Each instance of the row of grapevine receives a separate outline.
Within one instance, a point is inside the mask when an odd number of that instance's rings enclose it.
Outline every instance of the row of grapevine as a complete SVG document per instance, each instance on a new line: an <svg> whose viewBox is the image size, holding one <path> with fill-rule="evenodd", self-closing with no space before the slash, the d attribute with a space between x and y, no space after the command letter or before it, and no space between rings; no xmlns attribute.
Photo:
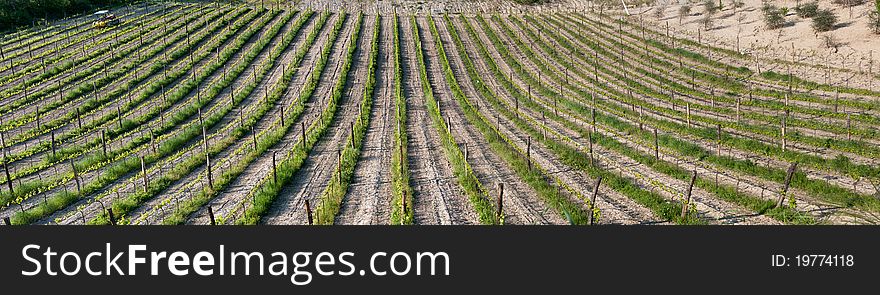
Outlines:
<svg viewBox="0 0 880 295"><path fill-rule="evenodd" d="M411 178L408 157L408 146L409 142L407 126L407 114L406 97L403 92L403 71L401 67L401 32L399 15L393 14L393 47L394 89L394 100L395 128L393 147L391 155L391 167L392 191L391 214L390 219L392 224L411 224L413 219L413 191L411 187ZM404 212L404 203L411 205Z"/></svg>
<svg viewBox="0 0 880 295"><path fill-rule="evenodd" d="M259 156L264 156L269 148L276 145L291 129L296 127L294 122L302 116L304 109L304 101L309 97L300 96L291 101L284 110L291 110L282 114L286 118L284 124L280 124L281 119L273 119L272 129L260 131L258 135L254 133L255 145L241 145L230 155L230 159L236 158L236 155L244 154L243 158L237 159L234 164L223 170L210 189L200 191L187 202L183 204L177 212L162 222L166 224L180 224L186 221L186 217L200 208L219 195L232 181L240 176L246 168L254 162ZM323 13L301 47L290 66L285 68L280 79L276 84L272 93L255 113L256 118L263 117L277 101L288 94L287 88L281 86L290 84L296 72L296 68L301 65L307 51L314 45L319 33L326 23L329 17L329 13ZM249 131L254 131L253 127L259 120L249 119L243 123L233 132L245 134ZM300 27L312 12L306 12L307 17L295 26Z"/></svg>
<svg viewBox="0 0 880 295"><path fill-rule="evenodd" d="M144 144L154 141L149 134L131 141L128 146L107 153L99 152L89 153L101 146L101 138L93 138L85 144L63 148L59 148L59 152L53 157L57 159L47 158L42 164L33 166L33 171L24 171L24 174L35 172L78 158L83 155L89 155L78 160L74 166L80 174L100 168L113 162L118 158L123 158L137 149L145 149ZM58 180L47 180L43 179L30 181L31 185L19 185L23 189L15 189L14 194L7 191L6 198L22 197L26 199L31 195L42 193L73 179L72 170L66 175L55 175L53 178ZM134 120L129 124L123 124L121 129L110 129L108 133L112 138L127 138L125 132L129 132L134 127L138 127L161 112L160 108L138 118L141 124ZM163 94L163 100L162 108L168 108L175 101L183 97L186 92L178 91L170 96L172 100L168 101L168 95ZM161 135L165 129L176 127L175 122L167 121L165 127L154 131ZM166 76L158 85L164 85L174 82L178 77ZM214 46L219 46L222 40L233 36L233 32L229 32L216 41ZM195 82L176 84L179 86L192 88L196 86ZM181 56L189 50L184 46L175 51ZM152 92L158 92L163 87L154 84L150 86ZM237 28L242 26L251 19L246 18L238 24ZM208 55L210 51L205 50L199 60ZM50 146L41 152L46 153L53 143L46 143ZM207 37L210 31L203 32L202 37ZM145 100L151 94L143 94L142 96ZM181 76L187 71L180 71L177 76ZM193 66L194 62L189 62L189 67ZM206 77L208 73L203 73L202 78ZM193 109L190 113L196 112ZM209 50L214 48L204 48ZM62 135L62 139L66 138Z"/></svg>
<svg viewBox="0 0 880 295"><path fill-rule="evenodd" d="M242 206L246 206L249 200L251 204L235 222L239 224L256 224L268 210L280 191L299 169L321 136L325 132L335 116L339 100L342 94L342 88L347 80L348 70L356 42L360 35L360 26L362 15L359 15L352 33L347 42L349 50L343 68L339 70L340 75L323 109L316 119L305 130L305 137L300 139L300 143L291 148L287 154L283 156L274 173L263 179L249 192L249 197L242 201ZM343 13L339 15L338 19L333 28L328 42L322 50L320 59L315 63L315 68L302 91L300 97L311 98L321 78L326 71L326 64L336 39L349 15Z"/></svg>
<svg viewBox="0 0 880 295"><path fill-rule="evenodd" d="M129 145L136 150L125 149L110 160L100 162L102 165L111 165L95 175L96 180L85 185L77 192L64 192L58 193L52 198L54 202L46 202L32 209L17 214L12 220L22 220L28 223L58 210L79 199L90 195L106 185L114 182L122 176L142 168L140 160L135 154L150 150L152 151L143 157L145 164L151 164L169 155L180 154L180 148L192 138L201 133L200 124L194 124L182 125L183 122L193 117L207 101L202 99L199 104L189 104L170 116L169 120L163 120L160 128L156 128L154 138L149 134L142 135ZM204 71L196 77L196 81L188 80L177 85L183 87L171 95L173 101L189 97L189 93L216 70L249 41L256 33L273 19L276 13L264 15L261 19L261 24L249 27L246 31L236 35L236 43L225 50L224 59L210 64L215 69ZM61 183L53 183L48 189L75 180L72 172L61 177ZM170 107L172 101L165 101L165 107ZM212 120L204 120L204 122L216 121L216 116L212 116ZM243 19L242 24L249 22ZM175 129L173 133L165 133ZM158 113L159 109L152 112ZM91 170L82 169L86 172Z"/></svg>
<svg viewBox="0 0 880 295"><path fill-rule="evenodd" d="M207 112L201 111L202 105L197 105L199 114L199 120L191 122L178 137L183 136L189 140L182 141L186 148L173 148L174 156L164 159L156 166L170 167L170 171L162 171L158 179L143 192L132 194L121 200L117 200L112 203L113 210L120 218L124 218L133 210L142 206L145 201L152 200L159 193L163 192L171 185L200 167L205 166L209 174L212 169L210 159L245 135L248 130L239 125L235 131L227 133L212 133L209 138L206 131L223 122L224 117L234 115L233 110L237 99L233 95L228 104L220 94L232 86L234 82L263 51L270 50L276 55L283 51L284 47L278 46L270 49L271 42L292 19L292 14L288 12L271 11L275 14L279 14L280 18L266 31L262 35L268 38L262 38L251 44L251 48L237 65L232 66L231 75L217 76L221 81L202 91L196 88L197 97L208 97L210 101L215 102ZM261 73L238 94L243 97L256 93L256 86L265 75L265 72L272 68L273 64L265 64ZM110 224L109 214L103 212L89 223L100 224ZM240 48L229 48L228 55L231 56L240 51ZM190 140L201 135L203 144ZM259 107L266 107L271 106L271 102L263 101ZM248 114L261 115L266 112L254 111ZM225 126L231 127L237 125L233 122ZM120 222L124 223L131 222L130 218ZM239 45L244 46L247 40ZM208 183L209 188L214 183ZM165 147L164 142L160 149ZM300 20L305 16L300 15ZM202 117L202 113L208 114Z"/></svg>
<svg viewBox="0 0 880 295"><path fill-rule="evenodd" d="M364 88L362 93L357 115L352 123L348 137L344 140L345 146L341 151L338 162L334 169L332 174L339 177L332 177L328 184L320 194L320 202L314 211L327 213L314 220L316 224L333 224L341 203L352 181L354 170L363 150L364 140L370 120L377 118L371 118L371 112L374 104L377 70L377 62L379 50L379 35L381 28L381 17L376 17L373 26L373 33L368 40L370 44L367 67L367 75L364 82ZM357 45L350 48L350 56L357 49ZM361 15L359 22L363 22ZM344 70L349 66L343 66Z"/></svg>

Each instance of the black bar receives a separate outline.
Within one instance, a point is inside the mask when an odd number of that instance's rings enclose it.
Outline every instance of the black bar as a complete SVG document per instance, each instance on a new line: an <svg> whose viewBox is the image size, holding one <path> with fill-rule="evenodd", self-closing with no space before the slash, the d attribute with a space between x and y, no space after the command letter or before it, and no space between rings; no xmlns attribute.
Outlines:
<svg viewBox="0 0 880 295"><path fill-rule="evenodd" d="M56 291L108 289L131 290L138 294L149 292L180 293L189 290L227 294L243 294L254 289L280 291L289 294L320 290L335 294L352 291L382 291L386 293L471 294L479 292L521 294L585 294L632 294L637 291L712 294L718 289L730 294L767 294L776 289L790 295L805 290L811 293L850 294L874 285L880 254L876 249L880 239L880 227L806 226L775 227L769 226L701 227L695 226L663 227L641 226L437 226L433 227L351 226L243 226L209 227L189 226L167 227L21 226L0 228L0 275L9 287L21 287L36 295ZM76 251L83 259L87 253L104 251L108 242L115 253L123 252L129 245L145 244L148 251L138 253L148 261L136 267L137 275L89 276L83 268L77 276L48 275L24 276L21 271L32 271L35 265L22 256L22 249L29 244L42 246L40 250L29 250L32 256L43 262L47 246L56 252ZM251 264L252 276L231 276L227 257L226 275L197 276L190 263L188 276L172 276L167 267L167 260L160 262L159 276L150 276L150 251L185 252L191 257L201 251L213 253L218 264L220 244L229 252L261 252L265 259L265 276L258 275L256 262ZM292 261L287 261L288 275L271 276L268 272L272 252L282 252L289 257L295 252L330 253L354 252L350 262L359 270L366 270L366 274L322 276L316 273L314 256L300 270L310 272L313 278L308 285L298 286L291 283ZM450 276L393 275L377 276L370 272L370 257L377 251L389 253L446 252L450 261ZM796 256L810 254L853 255L853 265L845 267L796 267ZM773 266L774 255L785 255L788 266ZM93 269L105 271L104 257L92 260ZM125 273L128 269L127 252L117 262ZM53 271L60 272L57 254ZM68 270L73 269L73 259L68 259Z"/></svg>

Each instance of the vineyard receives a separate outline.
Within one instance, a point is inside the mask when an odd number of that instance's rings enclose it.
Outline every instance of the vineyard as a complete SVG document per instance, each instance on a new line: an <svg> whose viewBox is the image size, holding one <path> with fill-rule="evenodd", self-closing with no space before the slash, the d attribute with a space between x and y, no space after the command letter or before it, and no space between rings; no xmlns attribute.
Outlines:
<svg viewBox="0 0 880 295"><path fill-rule="evenodd" d="M400 10L388 3L344 7L211 3L142 3L114 9L120 24L96 29L89 14L0 35L0 137L3 170L0 174L0 215L5 225L46 224L134 225L140 224L702 224L880 224L880 90L796 75L790 68L805 66L795 59L764 59L643 24L638 17L591 9L484 13ZM833 75L857 75L846 70L826 68ZM874 71L859 79L880 80Z"/></svg>

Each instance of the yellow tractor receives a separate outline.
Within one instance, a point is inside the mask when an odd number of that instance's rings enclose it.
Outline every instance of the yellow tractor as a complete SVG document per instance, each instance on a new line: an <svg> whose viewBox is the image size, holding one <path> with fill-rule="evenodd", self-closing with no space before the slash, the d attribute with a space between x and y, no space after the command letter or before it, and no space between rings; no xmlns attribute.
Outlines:
<svg viewBox="0 0 880 295"><path fill-rule="evenodd" d="M111 13L107 10L102 10L93 14L98 19L93 23L94 27L99 29L104 28L110 26L116 25L119 23L119 19L115 15Z"/></svg>

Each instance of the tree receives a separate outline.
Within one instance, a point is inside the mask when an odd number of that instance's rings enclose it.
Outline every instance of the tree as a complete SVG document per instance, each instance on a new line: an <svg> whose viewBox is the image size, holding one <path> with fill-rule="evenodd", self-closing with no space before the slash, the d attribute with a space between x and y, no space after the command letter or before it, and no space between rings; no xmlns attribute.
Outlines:
<svg viewBox="0 0 880 295"><path fill-rule="evenodd" d="M691 13L692 8L690 4L691 3L686 3L679 8L679 23L681 24L684 17L690 15Z"/></svg>
<svg viewBox="0 0 880 295"><path fill-rule="evenodd" d="M829 9L822 9L817 12L813 19L812 27L818 32L824 32L832 30L837 23L837 17L834 12Z"/></svg>
<svg viewBox="0 0 880 295"><path fill-rule="evenodd" d="M767 3L762 7L762 11L764 15L764 19L765 23L769 29L778 29L782 28L785 24L785 14L783 10L775 6Z"/></svg>
<svg viewBox="0 0 880 295"><path fill-rule="evenodd" d="M703 3L704 9L705 7L706 14L711 15L712 15L717 12L720 8L715 2L714 0L705 0Z"/></svg>
<svg viewBox="0 0 880 295"><path fill-rule="evenodd" d="M814 2L807 3L805 4L801 4L795 7L795 11L798 16L802 18L810 18L815 16L817 12L819 7L818 2L814 1Z"/></svg>
<svg viewBox="0 0 880 295"><path fill-rule="evenodd" d="M21 26L34 24L39 19L43 19L47 20L65 17L71 14L79 13L110 5L116 5L128 2L134 2L129 0L4 0L0 2L0 31L5 31Z"/></svg>
<svg viewBox="0 0 880 295"><path fill-rule="evenodd" d="M839 50L839 48L842 44L838 41L836 37L830 33L829 34L822 36L823 45L827 48L835 50L834 51L836 54Z"/></svg>
<svg viewBox="0 0 880 295"><path fill-rule="evenodd" d="M866 2L866 0L833 0L832 2L841 6L846 7L858 6Z"/></svg>
<svg viewBox="0 0 880 295"><path fill-rule="evenodd" d="M875 0L875 10L871 12L870 11L869 18L869 24L868 22L869 27L874 33L879 34L880 34L880 0Z"/></svg>
<svg viewBox="0 0 880 295"><path fill-rule="evenodd" d="M853 7L858 6L865 3L868 0L833 0L834 3L840 5L840 6L849 8L849 17L852 18L853 16Z"/></svg>

